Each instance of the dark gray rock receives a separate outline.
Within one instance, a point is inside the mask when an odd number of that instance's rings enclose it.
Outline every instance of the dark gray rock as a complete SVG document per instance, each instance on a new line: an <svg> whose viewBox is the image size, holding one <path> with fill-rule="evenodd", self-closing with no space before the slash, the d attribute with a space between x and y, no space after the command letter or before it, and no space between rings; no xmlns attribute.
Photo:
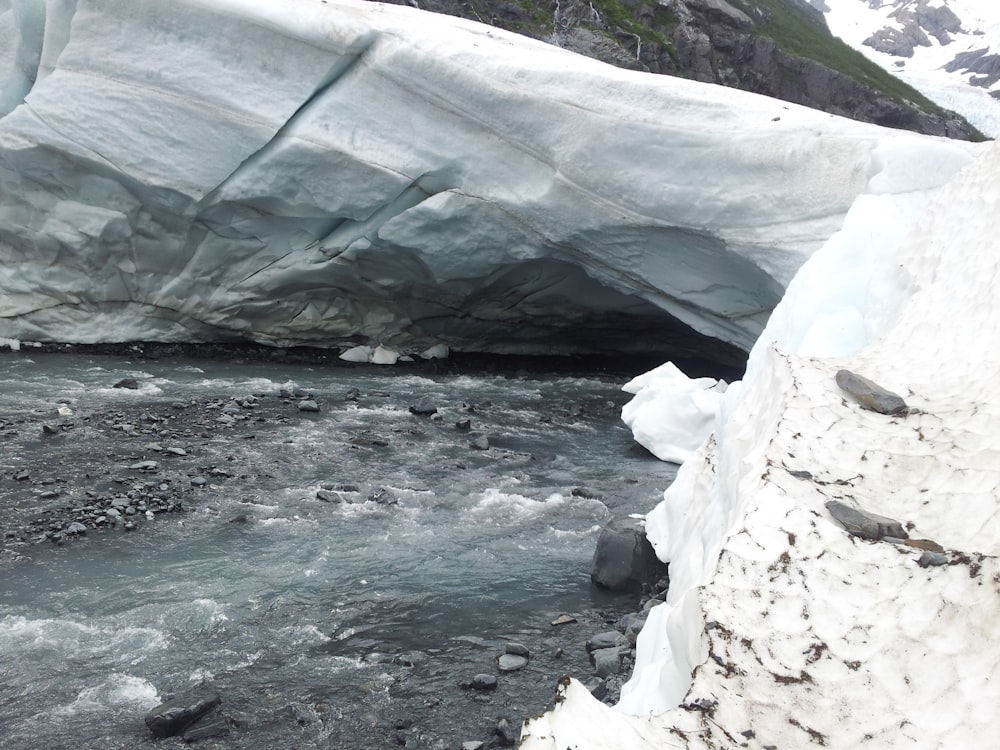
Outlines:
<svg viewBox="0 0 1000 750"><path fill-rule="evenodd" d="M495 731L498 741L501 746L513 746L517 740L516 734L509 721L505 718L501 718L498 722Z"/></svg>
<svg viewBox="0 0 1000 750"><path fill-rule="evenodd" d="M414 414L420 416L429 416L436 413L438 410L436 406L430 398L425 397L418 400L416 403L409 406L409 411Z"/></svg>
<svg viewBox="0 0 1000 750"><path fill-rule="evenodd" d="M852 535L864 539L876 541L889 537L900 539L908 539L908 534L901 524L893 519L853 508L839 501L830 501L825 504L832 517Z"/></svg>
<svg viewBox="0 0 1000 750"><path fill-rule="evenodd" d="M471 420L467 419L462 419L455 422L455 428L460 431L467 431L471 430Z"/></svg>
<svg viewBox="0 0 1000 750"><path fill-rule="evenodd" d="M395 493L390 489L386 487L378 487L367 496L367 500L374 502L381 505L397 505L399 501Z"/></svg>
<svg viewBox="0 0 1000 750"><path fill-rule="evenodd" d="M884 388L869 380L848 370L842 369L837 372L835 378L838 385L843 391L850 395L865 409L888 415L902 414L907 408L905 401L897 394Z"/></svg>
<svg viewBox="0 0 1000 750"><path fill-rule="evenodd" d="M591 658L597 675L603 679L619 673L622 668L622 653L621 649L617 647L611 648L603 648L595 650L591 652Z"/></svg>
<svg viewBox="0 0 1000 750"><path fill-rule="evenodd" d="M608 694L607 686L604 680L595 676L587 680L582 683L593 696L598 700L603 700Z"/></svg>
<svg viewBox="0 0 1000 750"><path fill-rule="evenodd" d="M924 568L936 566L942 566L948 564L949 560L948 556L942 552L924 551L918 559L917 563L919 566Z"/></svg>
<svg viewBox="0 0 1000 750"><path fill-rule="evenodd" d="M154 737L160 738L174 736L182 733L202 717L222 702L219 694L213 687L202 684L190 691L179 695L161 704L145 715L144 720Z"/></svg>
<svg viewBox="0 0 1000 750"><path fill-rule="evenodd" d="M322 501L332 503L337 503L342 502L342 496L337 492L325 489L321 489L316 492L316 498Z"/></svg>
<svg viewBox="0 0 1000 750"><path fill-rule="evenodd" d="M200 740L228 735L229 731L229 723L225 717L220 714L206 716L187 729L183 734L183 740L187 743L192 743Z"/></svg>
<svg viewBox="0 0 1000 750"><path fill-rule="evenodd" d="M529 657L530 653L528 648L523 644L511 642L505 645L505 653L515 655L526 657Z"/></svg>
<svg viewBox="0 0 1000 750"><path fill-rule="evenodd" d="M610 590L626 592L641 592L644 587L649 587L665 574L667 566L658 559L646 536L642 519L624 517L610 520L600 534L592 561L591 582Z"/></svg>
<svg viewBox="0 0 1000 750"><path fill-rule="evenodd" d="M136 390L139 388L138 381L134 378L125 378L120 380L113 385L114 388L125 389L129 389Z"/></svg>
<svg viewBox="0 0 1000 750"><path fill-rule="evenodd" d="M470 684L470 687L475 690L484 691L491 691L496 690L498 686L498 679L493 675L482 673L474 676Z"/></svg>
<svg viewBox="0 0 1000 750"><path fill-rule="evenodd" d="M588 651L592 651L604 649L615 648L619 646L622 639L622 634L617 631L607 631L596 634L587 641L586 647Z"/></svg>
<svg viewBox="0 0 1000 750"><path fill-rule="evenodd" d="M521 669L528 664L528 658L520 655L505 653L498 657L498 666L501 672L513 672Z"/></svg>

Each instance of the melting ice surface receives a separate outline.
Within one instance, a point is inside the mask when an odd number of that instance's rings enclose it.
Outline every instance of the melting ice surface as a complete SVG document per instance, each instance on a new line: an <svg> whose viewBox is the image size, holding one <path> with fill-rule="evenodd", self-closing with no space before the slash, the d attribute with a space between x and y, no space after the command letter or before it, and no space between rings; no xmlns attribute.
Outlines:
<svg viewBox="0 0 1000 750"><path fill-rule="evenodd" d="M158 516L135 534L103 534L60 548L41 547L31 562L6 569L0 589L0 697L0 745L7 747L133 747L149 739L140 717L163 696L204 679L215 679L229 704L308 712L319 702L335 706L337 731L393 714L393 671L372 656L431 651L439 667L427 681L442 696L454 695L456 680L493 669L492 652L465 641L513 636L524 624L593 605L588 573L597 532L612 512L640 511L671 481L673 467L630 453L631 437L618 418L620 383L593 379L471 376L431 377L267 365L249 367L215 363L168 364L70 356L44 357L24 353L0 359L0 411L5 414L52 408L59 398L113 410L115 403L272 393L291 381L308 388L325 404L324 411L228 447L237 467L253 463L267 479L220 484L195 513ZM249 732L251 746L327 746L322 723L285 721ZM400 498L397 508L366 502L331 504L315 499L318 486L330 482L357 486L356 501L374 486L391 486ZM487 425L502 458L471 450L452 424L462 415ZM410 414L406 406L422 396L432 397L446 417L439 423ZM365 429L390 437L390 447L378 451L350 446L347 439ZM139 379L138 392L108 387L126 375ZM579 484L595 489L604 501L569 494ZM356 403L343 401L351 387L366 394ZM242 512L252 517L246 525L227 522Z"/></svg>

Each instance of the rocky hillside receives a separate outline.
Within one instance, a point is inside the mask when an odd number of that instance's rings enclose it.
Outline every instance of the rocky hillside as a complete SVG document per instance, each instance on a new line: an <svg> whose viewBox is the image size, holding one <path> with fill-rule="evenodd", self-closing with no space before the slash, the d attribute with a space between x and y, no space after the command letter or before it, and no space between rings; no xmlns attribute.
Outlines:
<svg viewBox="0 0 1000 750"><path fill-rule="evenodd" d="M930 134L977 141L984 137L962 117L938 106L830 34L822 13L804 0L544 0L411 0L407 3L431 11L465 17L534 37L621 67L678 76L748 90L863 121Z"/></svg>

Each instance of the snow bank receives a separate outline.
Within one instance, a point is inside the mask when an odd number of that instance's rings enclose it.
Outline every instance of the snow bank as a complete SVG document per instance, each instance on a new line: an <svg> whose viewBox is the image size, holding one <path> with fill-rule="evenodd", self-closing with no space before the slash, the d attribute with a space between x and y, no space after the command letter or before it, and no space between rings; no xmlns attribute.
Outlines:
<svg viewBox="0 0 1000 750"><path fill-rule="evenodd" d="M992 747L1000 695L1000 653L995 646L995 625L1000 619L1000 407L995 396L995 374L1000 368L1000 313L995 294L1000 271L994 240L1000 230L1000 148L993 147L944 188L886 198L895 185L876 186L856 203L839 233L801 269L752 353L746 379L728 388L715 433L683 467L661 503L647 518L647 530L659 554L672 564L668 601L653 610L638 642L638 662L617 710L602 706L575 682L564 688L555 709L525 726L523 748L627 748L779 746L950 748ZM908 529L913 545L863 541L847 534L825 509L830 500L897 519ZM905 396L911 413L893 418L860 409L833 382L839 368L849 368ZM942 548L941 565L917 564L927 548ZM934 168L915 159L912 167L930 175ZM903 145L886 158L907 158Z"/></svg>
<svg viewBox="0 0 1000 750"><path fill-rule="evenodd" d="M714 425L726 386L726 382L711 378L690 379L672 363L668 362L629 381L621 390L636 395L622 408L622 419L631 430L636 441L662 460L682 464L707 438Z"/></svg>

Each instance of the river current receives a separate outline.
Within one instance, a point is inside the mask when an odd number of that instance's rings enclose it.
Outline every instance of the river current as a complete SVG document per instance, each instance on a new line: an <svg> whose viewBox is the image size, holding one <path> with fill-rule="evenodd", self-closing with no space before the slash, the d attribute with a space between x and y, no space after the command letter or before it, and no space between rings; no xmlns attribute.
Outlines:
<svg viewBox="0 0 1000 750"><path fill-rule="evenodd" d="M155 746L141 717L165 697L207 680L218 688L238 732L202 744L212 747L459 747L464 740L487 739L482 715L539 711L544 705L516 705L529 694L474 696L455 685L476 673L496 673L495 655L506 641L527 641L534 654L562 658L549 622L562 613L579 614L625 603L591 587L588 570L599 530L612 515L648 511L672 479L674 469L636 450L620 418L623 376L417 374L402 368L348 368L197 360L145 361L87 355L33 356L30 351L0 358L0 415L10 418L65 409L113 410L124 405L224 400L305 388L322 407L318 413L298 413L249 440L214 441L214 450L235 466L254 466L252 478L212 484L189 512L158 515L135 532L95 531L62 546L35 544L24 561L0 569L0 748L122 748ZM439 408L435 416L413 415L409 407L423 398ZM555 689L548 672L528 670L519 677ZM137 379L135 390L111 387L126 376ZM481 434L490 442L487 451L469 446ZM3 469L9 472L18 458L8 452ZM439 717L419 733L425 713Z"/></svg>

